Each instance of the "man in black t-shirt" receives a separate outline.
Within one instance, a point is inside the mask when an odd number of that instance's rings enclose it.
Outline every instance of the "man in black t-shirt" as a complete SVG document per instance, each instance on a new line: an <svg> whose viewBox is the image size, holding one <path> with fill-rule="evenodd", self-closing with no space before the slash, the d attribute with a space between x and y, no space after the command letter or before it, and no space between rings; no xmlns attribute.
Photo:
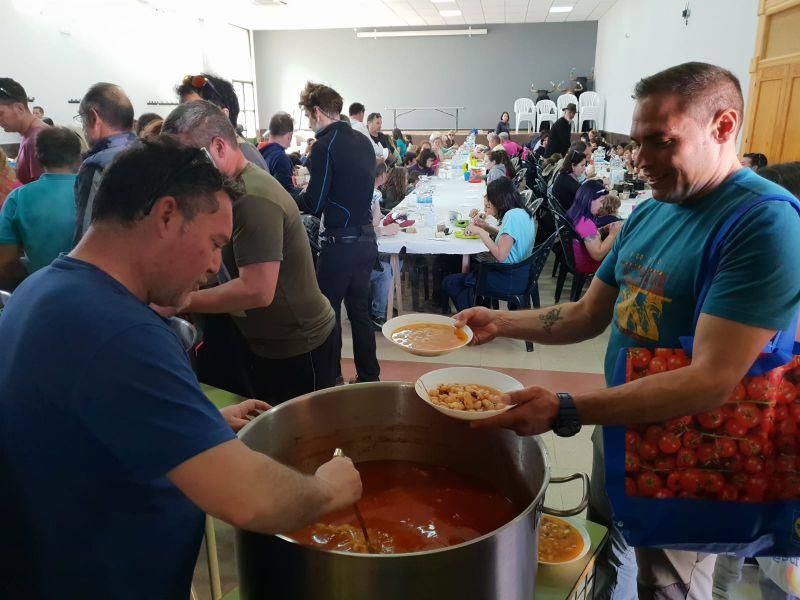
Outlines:
<svg viewBox="0 0 800 600"><path fill-rule="evenodd" d="M573 103L569 103L563 110L563 115L555 122L551 128L548 144L544 154L546 158L555 153L564 154L570 148L571 130L571 124L577 112L577 106Z"/></svg>

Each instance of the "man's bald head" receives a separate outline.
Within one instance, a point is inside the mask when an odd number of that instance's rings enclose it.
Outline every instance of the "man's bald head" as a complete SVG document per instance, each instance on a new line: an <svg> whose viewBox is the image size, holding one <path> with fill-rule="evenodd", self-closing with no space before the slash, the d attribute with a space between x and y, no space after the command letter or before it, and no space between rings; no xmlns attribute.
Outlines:
<svg viewBox="0 0 800 600"><path fill-rule="evenodd" d="M102 82L93 85L82 98L79 108L79 113L83 121L85 128L93 126L98 118L109 128L119 131L129 131L133 128L134 112L131 101L122 89L114 84Z"/></svg>

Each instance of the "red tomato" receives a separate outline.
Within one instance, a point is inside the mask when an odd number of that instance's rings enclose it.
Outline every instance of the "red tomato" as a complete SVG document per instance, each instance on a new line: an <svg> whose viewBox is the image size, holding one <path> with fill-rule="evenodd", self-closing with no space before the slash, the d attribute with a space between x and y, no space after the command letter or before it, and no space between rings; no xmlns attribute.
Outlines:
<svg viewBox="0 0 800 600"><path fill-rule="evenodd" d="M796 475L787 475L783 480L783 487L782 498L791 499L795 499L800 498L800 476Z"/></svg>
<svg viewBox="0 0 800 600"><path fill-rule="evenodd" d="M656 470L673 471L676 467L676 460L674 455L660 455L654 462L654 466Z"/></svg>
<svg viewBox="0 0 800 600"><path fill-rule="evenodd" d="M661 488L656 492L654 497L657 499L663 499L674 498L675 496L674 492L667 488Z"/></svg>
<svg viewBox="0 0 800 600"><path fill-rule="evenodd" d="M793 455L797 455L798 445L796 439L792 436L780 436L775 439L775 447L778 453L782 454Z"/></svg>
<svg viewBox="0 0 800 600"><path fill-rule="evenodd" d="M789 404L794 402L797 397L797 391L794 385L788 381L782 379L777 389L777 399L780 404Z"/></svg>
<svg viewBox="0 0 800 600"><path fill-rule="evenodd" d="M637 496L637 489L635 481L629 477L625 477L625 490L627 496Z"/></svg>
<svg viewBox="0 0 800 600"><path fill-rule="evenodd" d="M750 475L754 475L763 473L765 469L765 465L763 460L760 457L750 456L744 459L744 471Z"/></svg>
<svg viewBox="0 0 800 600"><path fill-rule="evenodd" d="M784 491L784 485L782 479L775 477L769 477L768 480L767 492L766 495L767 499L773 499L782 498Z"/></svg>
<svg viewBox="0 0 800 600"><path fill-rule="evenodd" d="M719 459L715 445L711 443L703 443L696 451L697 463L703 466L713 463Z"/></svg>
<svg viewBox="0 0 800 600"><path fill-rule="evenodd" d="M762 501L766 494L768 485L768 481L766 477L759 475L752 475L747 480L745 487L745 493L749 496L755 499L760 499L756 501Z"/></svg>
<svg viewBox="0 0 800 600"><path fill-rule="evenodd" d="M800 403L792 403L789 407L789 414L795 422L800 423Z"/></svg>
<svg viewBox="0 0 800 600"><path fill-rule="evenodd" d="M761 439L762 448L761 452L762 456L766 457L770 457L774 456L776 451L774 443L759 434L760 435L756 435Z"/></svg>
<svg viewBox="0 0 800 600"><path fill-rule="evenodd" d="M762 438L752 435L744 439L739 441L738 447L743 456L758 456L762 454Z"/></svg>
<svg viewBox="0 0 800 600"><path fill-rule="evenodd" d="M736 487L727 483L720 491L718 495L719 500L726 501L733 501L737 500L738 496L738 491Z"/></svg>
<svg viewBox="0 0 800 600"><path fill-rule="evenodd" d="M639 455L642 460L647 461L652 461L656 459L658 455L658 451L657 446L648 441L644 441L640 443L639 451Z"/></svg>
<svg viewBox="0 0 800 600"><path fill-rule="evenodd" d="M694 467L697 463L697 458L695 453L692 449L688 448L681 448L678 452L676 456L676 465L681 468L689 468Z"/></svg>
<svg viewBox="0 0 800 600"><path fill-rule="evenodd" d="M790 473L795 471L796 465L796 457L789 455L785 455L781 454L775 458L775 468L776 472L781 473Z"/></svg>
<svg viewBox="0 0 800 600"><path fill-rule="evenodd" d="M692 416L685 416L666 421L665 425L665 429L669 432L680 434L687 430L687 428L691 425L692 421Z"/></svg>
<svg viewBox="0 0 800 600"><path fill-rule="evenodd" d="M630 362L634 369L641 370L646 368L650 362L651 356L650 351L644 348L634 348L629 350L629 356Z"/></svg>
<svg viewBox="0 0 800 600"><path fill-rule="evenodd" d="M796 422L792 419L787 418L779 422L777 427L778 435L781 436L792 436L796 435L798 430L798 426Z"/></svg>
<svg viewBox="0 0 800 600"><path fill-rule="evenodd" d="M637 454L630 452L626 452L625 459L625 471L629 473L634 473L639 471L641 466L641 462L639 457Z"/></svg>
<svg viewBox="0 0 800 600"><path fill-rule="evenodd" d="M735 438L742 438L746 435L747 431L747 427L735 418L726 421L724 425L724 432L728 435Z"/></svg>
<svg viewBox="0 0 800 600"><path fill-rule="evenodd" d="M665 433L660 437L658 445L659 449L665 454L676 454L681 447L681 441L679 437L672 433Z"/></svg>
<svg viewBox="0 0 800 600"><path fill-rule="evenodd" d="M774 432L776 419L776 407L767 407L762 412L761 420L757 430L761 435L769 436Z"/></svg>
<svg viewBox="0 0 800 600"><path fill-rule="evenodd" d="M673 350L669 348L658 348L653 351L654 356L659 357L666 359L673 356Z"/></svg>
<svg viewBox="0 0 800 600"><path fill-rule="evenodd" d="M651 471L641 472L637 478L637 490L640 495L648 497L653 497L663 487L663 483L659 475Z"/></svg>
<svg viewBox="0 0 800 600"><path fill-rule="evenodd" d="M727 438L715 438L714 444L717 455L721 458L729 458L735 455L737 450L736 442Z"/></svg>
<svg viewBox="0 0 800 600"><path fill-rule="evenodd" d="M641 441L641 436L636 432L628 430L625 434L626 450L634 452L638 451L639 445Z"/></svg>
<svg viewBox="0 0 800 600"><path fill-rule="evenodd" d="M666 484L668 489L676 493L681 491L681 479L682 473L677 471L673 471L668 475Z"/></svg>
<svg viewBox="0 0 800 600"><path fill-rule="evenodd" d="M704 491L713 494L720 492L725 484L724 478L719 472L713 471L704 471L701 480L701 485Z"/></svg>
<svg viewBox="0 0 800 600"><path fill-rule="evenodd" d="M744 490L746 484L749 479L748 475L742 472L733 474L730 479L731 484L735 486L739 490Z"/></svg>
<svg viewBox="0 0 800 600"><path fill-rule="evenodd" d="M770 408L774 408L774 420L776 424L787 419L789 416L788 407L782 404L778 404Z"/></svg>
<svg viewBox="0 0 800 600"><path fill-rule="evenodd" d="M702 443L703 437L700 432L690 430L683 434L681 439L683 447L691 449L696 448Z"/></svg>
<svg viewBox="0 0 800 600"><path fill-rule="evenodd" d="M643 438L647 441L656 446L658 445L659 441L665 430L662 426L658 425L651 425L646 428Z"/></svg>
<svg viewBox="0 0 800 600"><path fill-rule="evenodd" d="M701 471L694 469L688 469L682 472L680 481L682 490L690 494L696 494L700 488L701 480Z"/></svg>
<svg viewBox="0 0 800 600"><path fill-rule="evenodd" d="M742 383L738 383L731 396L729 399L729 402L740 402L745 399L747 394L746 389Z"/></svg>
<svg viewBox="0 0 800 600"><path fill-rule="evenodd" d="M729 471L734 473L738 473L744 471L743 462L743 458L740 454L736 454L730 458L725 460L723 463L724 468Z"/></svg>
<svg viewBox="0 0 800 600"><path fill-rule="evenodd" d="M767 399L768 395L768 386L767 382L763 376L758 376L756 377L752 377L747 384L747 394L752 400L763 401Z"/></svg>
<svg viewBox="0 0 800 600"><path fill-rule="evenodd" d="M719 427L723 424L724 418L722 411L719 409L715 409L710 411L696 415L695 418L702 427L706 429L715 429Z"/></svg>
<svg viewBox="0 0 800 600"><path fill-rule="evenodd" d="M751 429L757 426L760 422L762 416L759 408L757 405L750 403L743 402L736 405L733 415L733 418L739 422L748 429Z"/></svg>
<svg viewBox="0 0 800 600"><path fill-rule="evenodd" d="M665 359L657 356L652 358L648 365L647 372L651 375L661 373L667 371L667 363Z"/></svg>
<svg viewBox="0 0 800 600"><path fill-rule="evenodd" d="M685 357L674 355L667 358L667 369L670 371L679 369L687 366L690 364L688 359L684 356Z"/></svg>

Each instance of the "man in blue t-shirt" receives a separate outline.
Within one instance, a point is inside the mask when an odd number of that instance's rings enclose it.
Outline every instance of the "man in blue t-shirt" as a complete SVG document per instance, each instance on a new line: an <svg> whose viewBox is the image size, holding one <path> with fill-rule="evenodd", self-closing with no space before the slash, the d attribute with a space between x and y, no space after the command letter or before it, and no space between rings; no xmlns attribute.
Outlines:
<svg viewBox="0 0 800 600"><path fill-rule="evenodd" d="M800 303L800 215L783 199L791 197L785 190L740 167L736 152L736 138L741 125L743 102L739 82L729 71L704 63L685 63L643 79L637 84L631 137L642 145L636 163L649 179L654 199L639 206L625 225L583 299L543 310L506 313L473 308L455 317L473 328L477 344L502 336L555 344L566 344L597 336L611 325L605 372L609 385L617 352L627 347L675 347L679 336L695 334L691 365L612 388L570 396L535 387L511 394L509 401L517 406L500 416L480 422L480 426L505 426L524 436L552 430L563 437L576 434L582 424L613 425L650 423L709 410L724 403L776 330L787 328ZM668 550L630 548L614 525L604 488L601 438L597 427L592 485L592 516L612 527L612 539L598 565L596 596L623 599L710 598L714 556ZM727 237L696 327L693 319L698 298L700 258L720 226L739 205L764 195L778 198L752 209Z"/></svg>
<svg viewBox="0 0 800 600"><path fill-rule="evenodd" d="M32 275L17 289L0 315L3 354L0 366L0 512L5 518L0 544L0 598L149 598L186 600L202 536L204 511L246 530L265 533L288 532L309 523L330 510L349 506L360 497L361 483L350 461L338 458L320 467L314 476L305 476L245 447L234 435L253 411L269 407L254 399L219 412L204 396L177 337L148 304L180 305L192 290L219 269L222 249L232 232L232 200L237 194L202 152L164 138L144 142L120 154L105 173L95 201L92 225L73 252Z"/></svg>

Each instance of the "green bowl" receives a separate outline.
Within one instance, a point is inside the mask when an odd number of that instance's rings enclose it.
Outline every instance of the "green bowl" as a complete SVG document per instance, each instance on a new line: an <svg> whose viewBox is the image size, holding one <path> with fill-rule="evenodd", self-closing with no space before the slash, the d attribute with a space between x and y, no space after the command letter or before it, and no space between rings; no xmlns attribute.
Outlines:
<svg viewBox="0 0 800 600"><path fill-rule="evenodd" d="M461 229L465 228L470 225L470 220L466 219L461 219L463 220L455 220L454 223L456 227L463 228Z"/></svg>

